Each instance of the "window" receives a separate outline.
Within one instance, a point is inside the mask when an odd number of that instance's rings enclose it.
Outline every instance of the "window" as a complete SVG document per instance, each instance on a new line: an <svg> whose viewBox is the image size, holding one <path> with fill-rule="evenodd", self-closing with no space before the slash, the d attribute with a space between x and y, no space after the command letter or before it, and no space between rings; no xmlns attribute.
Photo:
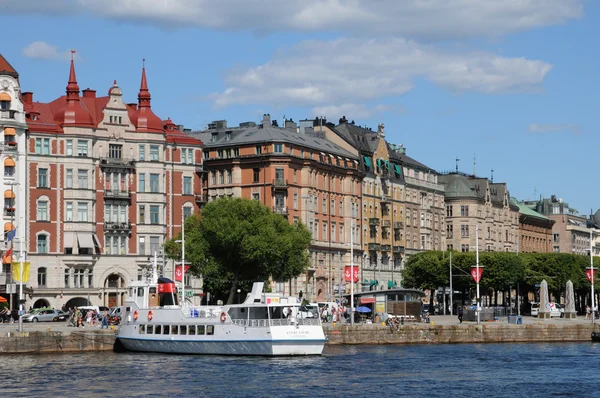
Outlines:
<svg viewBox="0 0 600 398"><path fill-rule="evenodd" d="M293 198L293 208L296 209L298 208L298 194L296 193L294 193Z"/></svg>
<svg viewBox="0 0 600 398"><path fill-rule="evenodd" d="M452 217L452 205L447 205L446 208L447 217Z"/></svg>
<svg viewBox="0 0 600 398"><path fill-rule="evenodd" d="M145 174L139 174L139 192L143 192L142 193L146 191L145 186Z"/></svg>
<svg viewBox="0 0 600 398"><path fill-rule="evenodd" d="M38 269L38 276L37 280L38 284L39 287L43 287L46 286L46 273L47 271L45 267L41 267L39 268Z"/></svg>
<svg viewBox="0 0 600 398"><path fill-rule="evenodd" d="M274 146L274 152L277 153L283 153L283 144L279 143L275 143Z"/></svg>
<svg viewBox="0 0 600 398"><path fill-rule="evenodd" d="M322 201L322 212L323 214L327 214L327 202L326 198L323 198Z"/></svg>
<svg viewBox="0 0 600 398"><path fill-rule="evenodd" d="M40 168L38 171L38 187L41 188L47 188L48 186L48 169L46 168Z"/></svg>
<svg viewBox="0 0 600 398"><path fill-rule="evenodd" d="M259 201L260 199L260 194L255 192L256 193L252 193L252 200L256 200Z"/></svg>
<svg viewBox="0 0 600 398"><path fill-rule="evenodd" d="M256 154L262 154L262 149L260 144L258 145L256 145L255 148Z"/></svg>
<svg viewBox="0 0 600 398"><path fill-rule="evenodd" d="M183 186L183 194L186 195L191 195L192 193L192 178L190 177L184 177Z"/></svg>
<svg viewBox="0 0 600 398"><path fill-rule="evenodd" d="M46 253L48 252L48 248L47 235L43 234L39 234L37 238L37 252L40 253Z"/></svg>
<svg viewBox="0 0 600 398"><path fill-rule="evenodd" d="M339 241L340 243L344 243L344 224L340 224L339 229Z"/></svg>
<svg viewBox="0 0 600 398"><path fill-rule="evenodd" d="M48 202L46 201L38 201L37 206L37 221L48 221Z"/></svg>
<svg viewBox="0 0 600 398"><path fill-rule="evenodd" d="M78 221L83 222L87 222L88 220L88 203L86 202L78 202Z"/></svg>
<svg viewBox="0 0 600 398"><path fill-rule="evenodd" d="M254 183L258 183L259 181L260 173L260 169L255 168L254 170L253 168L253 181Z"/></svg>
<svg viewBox="0 0 600 398"><path fill-rule="evenodd" d="M160 237L158 236L151 236L150 239L150 253L153 254L156 252L158 252L160 248Z"/></svg>
<svg viewBox="0 0 600 398"><path fill-rule="evenodd" d="M183 215L184 219L186 219L191 216L193 215L193 208L191 207L183 207Z"/></svg>
<svg viewBox="0 0 600 398"><path fill-rule="evenodd" d="M226 171L227 175L227 184L232 184L232 172L228 170Z"/></svg>
<svg viewBox="0 0 600 398"><path fill-rule="evenodd" d="M217 132L213 132L212 134L211 132L211 142L216 142L218 138L218 134Z"/></svg>
<svg viewBox="0 0 600 398"><path fill-rule="evenodd" d="M322 227L322 240L327 240L328 232L328 227L327 222L323 222Z"/></svg>
<svg viewBox="0 0 600 398"><path fill-rule="evenodd" d="M333 223L331 225L331 239L332 241L336 241L336 225L337 224Z"/></svg>
<svg viewBox="0 0 600 398"><path fill-rule="evenodd" d="M143 236L139 236L138 253L138 254L143 255L147 254L146 253L145 241L145 237Z"/></svg>
<svg viewBox="0 0 600 398"><path fill-rule="evenodd" d="M234 148L233 151L233 155L234 157L238 157L240 156L239 152L239 148Z"/></svg>
<svg viewBox="0 0 600 398"><path fill-rule="evenodd" d="M343 201L344 200L340 199L339 206L339 216L343 216Z"/></svg>
<svg viewBox="0 0 600 398"><path fill-rule="evenodd" d="M461 216L466 217L470 216L469 215L469 207L468 205L465 205L461 206Z"/></svg>
<svg viewBox="0 0 600 398"><path fill-rule="evenodd" d="M150 208L150 223L153 224L159 224L159 206L157 205L151 205Z"/></svg>
<svg viewBox="0 0 600 398"><path fill-rule="evenodd" d="M73 154L73 140L67 140L66 143L66 155L68 156L72 156Z"/></svg>
<svg viewBox="0 0 600 398"><path fill-rule="evenodd" d="M112 159L121 159L122 157L122 145L114 144L109 144L109 157Z"/></svg>
<svg viewBox="0 0 600 398"><path fill-rule="evenodd" d="M469 245L467 244L461 244L461 252L469 252Z"/></svg>
<svg viewBox="0 0 600 398"><path fill-rule="evenodd" d="M210 172L211 178L211 183L212 185L216 185L216 176L215 172Z"/></svg>
<svg viewBox="0 0 600 398"><path fill-rule="evenodd" d="M194 161L193 157L194 153L193 149L188 149L187 154L187 163L189 164L193 164L194 162Z"/></svg>
<svg viewBox="0 0 600 398"><path fill-rule="evenodd" d="M66 221L73 221L73 202L66 202Z"/></svg>
<svg viewBox="0 0 600 398"><path fill-rule="evenodd" d="M145 145L140 145L139 148L139 160L141 161L145 161Z"/></svg>
<svg viewBox="0 0 600 398"><path fill-rule="evenodd" d="M145 205L140 205L139 208L139 223L141 224L145 224Z"/></svg>
<svg viewBox="0 0 600 398"><path fill-rule="evenodd" d="M78 169L78 188L81 189L87 189L88 187L88 171L84 169Z"/></svg>
<svg viewBox="0 0 600 398"><path fill-rule="evenodd" d="M210 159L210 152L209 150L205 150L203 153L203 157L205 160Z"/></svg>
<svg viewBox="0 0 600 398"><path fill-rule="evenodd" d="M67 169L66 172L66 188L72 188L73 186L73 169Z"/></svg>
<svg viewBox="0 0 600 398"><path fill-rule="evenodd" d="M88 141L86 140L78 140L78 156L81 157L87 157L88 155Z"/></svg>
<svg viewBox="0 0 600 398"><path fill-rule="evenodd" d="M461 237L469 237L469 225L462 224L461 227Z"/></svg>
<svg viewBox="0 0 600 398"><path fill-rule="evenodd" d="M159 191L159 174L150 174L150 192L154 193L158 193Z"/></svg>
<svg viewBox="0 0 600 398"><path fill-rule="evenodd" d="M222 172L218 172L219 176L219 184L224 184L224 176L225 172L223 170Z"/></svg>
<svg viewBox="0 0 600 398"><path fill-rule="evenodd" d="M446 232L447 238L453 238L453 227L452 223L448 223L446 226Z"/></svg>
<svg viewBox="0 0 600 398"><path fill-rule="evenodd" d="M48 138L36 138L35 149L35 153L38 154L49 155L50 153L50 139Z"/></svg>
<svg viewBox="0 0 600 398"><path fill-rule="evenodd" d="M159 146L155 145L151 145L150 148L150 160L153 161L159 161Z"/></svg>

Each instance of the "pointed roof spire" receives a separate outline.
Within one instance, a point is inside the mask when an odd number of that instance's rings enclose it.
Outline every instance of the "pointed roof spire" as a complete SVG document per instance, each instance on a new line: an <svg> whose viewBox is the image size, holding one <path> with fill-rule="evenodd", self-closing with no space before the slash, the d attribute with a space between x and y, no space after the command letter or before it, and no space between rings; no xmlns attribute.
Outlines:
<svg viewBox="0 0 600 398"><path fill-rule="evenodd" d="M150 107L151 96L148 89L145 68L145 59L143 59L142 75L141 80L140 90L138 96L138 108L146 107Z"/></svg>
<svg viewBox="0 0 600 398"><path fill-rule="evenodd" d="M70 67L70 71L68 83L66 90L67 96L67 100L77 99L79 96L79 92L80 90L77 82L74 64L74 58L75 50L71 50L71 55L72 57Z"/></svg>

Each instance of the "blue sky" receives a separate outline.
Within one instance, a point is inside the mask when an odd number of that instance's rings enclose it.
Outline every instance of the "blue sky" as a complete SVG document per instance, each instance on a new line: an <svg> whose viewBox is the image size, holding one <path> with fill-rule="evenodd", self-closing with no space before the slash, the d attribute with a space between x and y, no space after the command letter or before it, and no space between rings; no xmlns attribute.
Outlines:
<svg viewBox="0 0 600 398"><path fill-rule="evenodd" d="M281 121L284 116L296 120L321 116L335 122L342 116L373 129L384 122L388 141L406 146L408 155L438 170L453 170L458 157L461 171L472 173L475 155L477 175L489 176L494 168L494 180L507 182L512 195L520 199L556 194L584 214L600 207L600 184L596 183L595 153L600 141L596 133L600 61L593 38L600 37L600 7L597 2L582 0L400 0L103 0L0 0L0 21L11 39L3 41L0 51L19 72L24 91L34 91L34 100L49 101L64 93L68 75L69 49L77 50L77 75L80 88L90 87L103 96L116 78L128 103L137 101L142 61L145 57L153 109L159 116L198 130L212 120L227 119L230 125L259 120L264 112Z"/></svg>

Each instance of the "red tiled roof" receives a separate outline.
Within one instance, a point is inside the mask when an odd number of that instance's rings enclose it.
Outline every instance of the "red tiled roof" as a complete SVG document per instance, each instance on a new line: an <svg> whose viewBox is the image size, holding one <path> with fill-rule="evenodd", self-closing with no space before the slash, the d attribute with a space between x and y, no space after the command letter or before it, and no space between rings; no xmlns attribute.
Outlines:
<svg viewBox="0 0 600 398"><path fill-rule="evenodd" d="M17 72L4 57L0 53L0 74L3 74L13 76L14 78L18 78L19 76Z"/></svg>
<svg viewBox="0 0 600 398"><path fill-rule="evenodd" d="M165 134L167 142L172 143L184 144L195 145L203 145L202 141L198 139L191 137L184 133L178 130L177 127L170 118L162 122L164 126L166 134Z"/></svg>

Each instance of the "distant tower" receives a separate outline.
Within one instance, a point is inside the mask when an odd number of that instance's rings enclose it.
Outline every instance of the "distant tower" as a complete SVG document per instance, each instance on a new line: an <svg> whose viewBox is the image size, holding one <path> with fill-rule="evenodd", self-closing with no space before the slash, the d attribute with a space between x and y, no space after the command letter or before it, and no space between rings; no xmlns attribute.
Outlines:
<svg viewBox="0 0 600 398"><path fill-rule="evenodd" d="M491 181L493 184L494 176L494 170L492 167L491 172Z"/></svg>
<svg viewBox="0 0 600 398"><path fill-rule="evenodd" d="M474 153L473 162L473 167L474 165L473 172L473 176L476 176L476 156Z"/></svg>
<svg viewBox="0 0 600 398"><path fill-rule="evenodd" d="M458 173L459 169L459 163L460 159L458 158L454 159L456 160L456 173Z"/></svg>

